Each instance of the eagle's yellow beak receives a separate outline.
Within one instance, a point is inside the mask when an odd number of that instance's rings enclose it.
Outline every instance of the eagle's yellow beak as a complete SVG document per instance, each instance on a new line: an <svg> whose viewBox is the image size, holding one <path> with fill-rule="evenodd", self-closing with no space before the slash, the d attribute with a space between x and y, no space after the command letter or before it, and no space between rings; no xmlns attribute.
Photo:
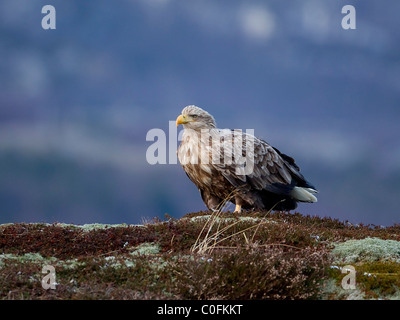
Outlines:
<svg viewBox="0 0 400 320"><path fill-rule="evenodd" d="M179 115L176 120L177 127L180 125L178 124L183 124L187 123L191 121L190 119L186 119L188 118L184 115Z"/></svg>

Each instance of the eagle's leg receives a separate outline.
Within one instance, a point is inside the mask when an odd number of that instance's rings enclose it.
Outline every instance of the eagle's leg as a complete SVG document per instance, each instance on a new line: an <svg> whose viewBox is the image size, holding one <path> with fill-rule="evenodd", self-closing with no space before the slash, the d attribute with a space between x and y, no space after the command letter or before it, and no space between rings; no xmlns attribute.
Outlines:
<svg viewBox="0 0 400 320"><path fill-rule="evenodd" d="M235 209L234 213L241 213L242 209L241 210L242 203L242 199L236 196L235 199Z"/></svg>
<svg viewBox="0 0 400 320"><path fill-rule="evenodd" d="M241 205L240 204L236 204L234 213L241 213Z"/></svg>

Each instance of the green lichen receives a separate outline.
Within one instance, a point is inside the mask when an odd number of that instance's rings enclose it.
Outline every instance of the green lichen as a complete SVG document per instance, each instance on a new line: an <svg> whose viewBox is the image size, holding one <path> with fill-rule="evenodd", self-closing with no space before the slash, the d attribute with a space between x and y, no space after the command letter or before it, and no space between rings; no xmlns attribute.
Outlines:
<svg viewBox="0 0 400 320"><path fill-rule="evenodd" d="M57 258L51 257L44 257L40 255L42 254L36 253L27 253L22 255L8 254L0 254L0 269L4 266L6 262L10 263L39 263L54 264L57 260Z"/></svg>
<svg viewBox="0 0 400 320"><path fill-rule="evenodd" d="M387 295L386 299L391 300L400 300L400 288L398 287L394 287L394 292L392 294L388 295Z"/></svg>
<svg viewBox="0 0 400 320"><path fill-rule="evenodd" d="M67 270L74 270L80 267L82 267L86 265L86 262L84 261L78 261L78 259L69 259L65 260L59 260L57 263L57 267L60 267Z"/></svg>
<svg viewBox="0 0 400 320"><path fill-rule="evenodd" d="M329 300L333 299L338 300L366 300L365 292L361 290L359 286L354 289L344 289L341 285L340 281L336 279L331 278L324 281L322 287L321 285L320 299L325 300ZM340 276L343 278L344 275Z"/></svg>
<svg viewBox="0 0 400 320"><path fill-rule="evenodd" d="M390 260L400 262L400 241L390 240L384 240L374 237L372 238L368 237L360 240L351 240L341 243L337 243L332 251L332 253L337 260L344 263L356 263L360 261L367 261Z"/></svg>
<svg viewBox="0 0 400 320"><path fill-rule="evenodd" d="M141 255L154 255L159 253L161 248L160 249L160 245L155 243L143 243L138 246L134 248L132 252L130 252L130 255L134 256Z"/></svg>
<svg viewBox="0 0 400 320"><path fill-rule="evenodd" d="M185 218L183 219L187 219L192 222L205 222L211 219L215 219L215 222L234 222L238 220L245 222L252 222L257 223L261 221L269 223L275 223L275 221L260 217L243 216L235 217L228 217L224 216L220 217L214 217L211 215L203 215L201 216L197 216Z"/></svg>
<svg viewBox="0 0 400 320"><path fill-rule="evenodd" d="M95 223L79 225L70 224L66 224L62 223L64 224L56 224L59 226L69 228L76 228L80 229L84 231L88 231L105 229L110 228L125 228L129 226L131 225L129 225L124 223L120 224L107 224ZM138 226L140 225L136 225L134 226Z"/></svg>

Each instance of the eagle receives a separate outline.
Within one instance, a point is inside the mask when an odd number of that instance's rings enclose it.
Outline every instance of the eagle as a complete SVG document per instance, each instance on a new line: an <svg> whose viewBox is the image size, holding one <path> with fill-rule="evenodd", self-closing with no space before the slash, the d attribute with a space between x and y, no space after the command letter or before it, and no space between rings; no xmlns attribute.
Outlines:
<svg viewBox="0 0 400 320"><path fill-rule="evenodd" d="M221 209L222 204L228 201L235 204L235 212L239 213L243 210L266 210L289 211L297 208L297 202L305 202L312 203L317 202L316 194L318 190L300 174L300 169L293 158L283 153L263 140L256 137L252 134L240 130L218 129L213 116L201 108L190 104L184 108L176 120L177 128L181 123L184 129L177 153L178 160L189 178L198 188L202 199L208 209L214 211Z"/></svg>

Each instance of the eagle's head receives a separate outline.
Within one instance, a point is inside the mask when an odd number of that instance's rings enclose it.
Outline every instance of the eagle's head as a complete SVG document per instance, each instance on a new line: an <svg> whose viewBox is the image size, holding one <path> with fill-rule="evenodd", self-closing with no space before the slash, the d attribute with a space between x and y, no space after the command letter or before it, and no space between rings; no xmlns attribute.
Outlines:
<svg viewBox="0 0 400 320"><path fill-rule="evenodd" d="M193 105L189 105L184 108L181 113L178 117L176 121L177 127L181 123L185 129L190 129L198 131L203 129L207 129L216 128L216 123L212 115L211 115L206 111L198 107Z"/></svg>

